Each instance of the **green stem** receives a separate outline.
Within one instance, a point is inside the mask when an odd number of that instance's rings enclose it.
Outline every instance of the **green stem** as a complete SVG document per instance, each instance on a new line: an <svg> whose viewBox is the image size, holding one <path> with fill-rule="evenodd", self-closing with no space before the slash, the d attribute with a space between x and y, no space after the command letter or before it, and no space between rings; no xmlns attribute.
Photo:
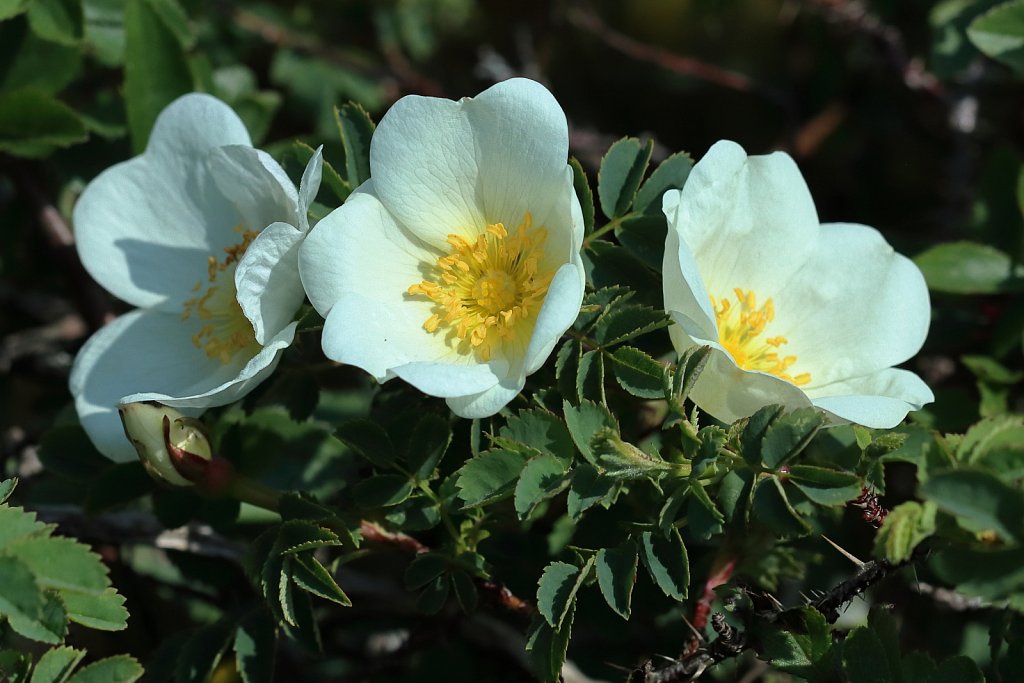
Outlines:
<svg viewBox="0 0 1024 683"><path fill-rule="evenodd" d="M603 226L584 238L583 245L585 248L595 240L613 230L626 220L635 216L637 212L631 212L624 215L612 219Z"/></svg>

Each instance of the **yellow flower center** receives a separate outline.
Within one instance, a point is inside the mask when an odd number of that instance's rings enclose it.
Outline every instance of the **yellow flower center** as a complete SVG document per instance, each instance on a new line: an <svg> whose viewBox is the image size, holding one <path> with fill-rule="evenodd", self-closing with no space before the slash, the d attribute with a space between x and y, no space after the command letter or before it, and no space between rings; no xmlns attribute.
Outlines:
<svg viewBox="0 0 1024 683"><path fill-rule="evenodd" d="M237 300L237 293L233 277L234 266L258 233L251 230L244 230L241 224L234 229L242 236L238 244L224 248L225 256L219 262L214 255L208 256L208 283L205 292L186 301L183 308L182 321L194 317L202 323L200 329L192 338L193 344L211 358L227 364L237 352L257 345L252 324L244 314ZM204 284L201 279L191 290L197 293L203 290ZM220 275L230 270L226 276Z"/></svg>
<svg viewBox="0 0 1024 683"><path fill-rule="evenodd" d="M718 327L720 343L730 354L738 366L746 370L753 370L768 373L799 386L807 384L811 381L810 373L803 373L793 376L788 371L797 361L797 356L781 356L778 349L789 342L784 336L761 337L768 325L774 318L774 303L769 297L759 309L755 293L737 288L733 290L737 301L735 305L727 298L716 300L714 296L710 296Z"/></svg>
<svg viewBox="0 0 1024 683"><path fill-rule="evenodd" d="M510 339L528 340L554 273L540 270L548 231L542 227L533 228L531 215L527 213L513 234L500 223L488 225L474 243L452 233L446 240L453 250L430 267L426 279L409 287L407 295L425 297L433 302L430 315L422 325L430 333L442 331L460 353L475 352L481 360L489 360L496 349Z"/></svg>

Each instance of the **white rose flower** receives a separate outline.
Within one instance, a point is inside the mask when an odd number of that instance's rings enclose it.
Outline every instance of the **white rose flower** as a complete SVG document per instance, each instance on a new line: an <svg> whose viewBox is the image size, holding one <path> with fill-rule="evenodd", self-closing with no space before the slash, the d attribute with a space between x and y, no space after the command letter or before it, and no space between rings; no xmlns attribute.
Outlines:
<svg viewBox="0 0 1024 683"><path fill-rule="evenodd" d="M269 155L253 148L244 124L227 105L208 95L190 94L173 101L158 117L144 154L105 170L86 187L73 212L76 242L81 261L93 278L117 297L139 308L116 319L90 337L75 359L69 383L81 423L98 449L113 460L128 461L137 455L123 432L117 405L155 400L194 416L207 407L227 404L245 395L274 370L282 350L292 342L296 325L292 320L304 297L297 266L298 247L309 228L306 215L319 186L322 162L319 152L309 161L298 192L280 166Z"/></svg>
<svg viewBox="0 0 1024 683"><path fill-rule="evenodd" d="M699 344L712 347L711 358L690 395L699 407L725 423L746 417L767 404L782 404L791 409L813 406L826 411L836 423L851 422L874 428L895 427L909 412L935 400L929 387L914 373L890 367L911 358L923 345L930 321L929 296L922 274L910 260L896 253L874 228L852 224L820 224L810 192L794 161L784 153L749 157L737 143L721 141L694 167L682 191L667 191L662 202L669 226L663 267L665 308L675 323L669 330L677 353Z"/></svg>
<svg viewBox="0 0 1024 683"><path fill-rule="evenodd" d="M584 221L567 161L568 137L566 117L552 95L541 84L516 78L496 85L475 97L458 101L412 96L402 98L387 113L375 131L370 150L371 177L343 205L318 223L300 249L300 272L310 301L326 319L322 347L329 358L363 368L381 382L398 376L429 395L444 397L452 410L463 418L494 415L523 389L525 377L542 366L557 341L578 315L584 290L584 272L580 254Z"/></svg>

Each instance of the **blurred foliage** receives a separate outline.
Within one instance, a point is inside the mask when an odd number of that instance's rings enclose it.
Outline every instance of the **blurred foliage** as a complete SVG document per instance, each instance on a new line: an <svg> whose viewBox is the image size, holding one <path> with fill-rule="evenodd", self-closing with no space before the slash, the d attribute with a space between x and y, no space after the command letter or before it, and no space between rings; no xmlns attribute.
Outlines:
<svg viewBox="0 0 1024 683"><path fill-rule="evenodd" d="M984 0L635 0L629 3L442 0L235 2L184 0L0 0L0 415L4 459L0 492L0 551L0 680L134 681L141 662L152 681L554 680L566 656L592 680L652 680L687 680L697 670L668 674L708 650L725 653L702 674L707 680L923 681L1015 681L1024 663L1024 446L1022 334L1024 330L1023 2ZM156 485L137 463L113 465L96 453L76 421L65 386L71 359L90 331L123 307L96 292L74 260L69 212L84 182L143 148L156 114L179 94L196 90L215 94L238 111L254 139L297 176L320 143L327 163L314 219L341 203L367 176L372 123L404 93L461 97L514 74L547 82L569 116L576 187L586 215L588 294L580 317L550 361L509 408L490 420L454 420L441 402L326 362L319 350L319 318L310 313L274 377L239 404L206 414L220 455L253 481L285 493L273 510ZM720 137L740 141L751 153L787 149L803 168L824 221L842 219L875 226L921 266L933 295L934 321L927 345L910 366L933 386L938 400L891 433L843 426L822 431L820 415L769 408L735 425L706 424L686 399L704 355L672 356L659 294L665 227L660 193L684 185L693 161ZM683 618L693 620L710 646L695 638Z"/></svg>

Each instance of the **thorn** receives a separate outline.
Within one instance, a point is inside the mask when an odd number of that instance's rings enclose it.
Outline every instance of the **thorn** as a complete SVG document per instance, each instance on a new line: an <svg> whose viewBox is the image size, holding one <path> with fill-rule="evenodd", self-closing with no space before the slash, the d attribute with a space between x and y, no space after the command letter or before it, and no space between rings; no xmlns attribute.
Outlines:
<svg viewBox="0 0 1024 683"><path fill-rule="evenodd" d="M774 607L779 611L783 611L785 608L783 604L779 601L771 594L767 592L763 594L772 602Z"/></svg>
<svg viewBox="0 0 1024 683"><path fill-rule="evenodd" d="M799 593L802 598L805 602L805 604L809 604L813 602L812 598L800 591Z"/></svg>
<svg viewBox="0 0 1024 683"><path fill-rule="evenodd" d="M605 665L615 669L629 673L632 673L637 670L634 668L627 667L611 662L605 661L604 663Z"/></svg>
<svg viewBox="0 0 1024 683"><path fill-rule="evenodd" d="M659 658L671 663L676 663L678 660L675 658L656 653L651 656Z"/></svg>
<svg viewBox="0 0 1024 683"><path fill-rule="evenodd" d="M863 568L866 563L862 561L847 551L823 534L820 536L845 557L855 564L859 568Z"/></svg>

